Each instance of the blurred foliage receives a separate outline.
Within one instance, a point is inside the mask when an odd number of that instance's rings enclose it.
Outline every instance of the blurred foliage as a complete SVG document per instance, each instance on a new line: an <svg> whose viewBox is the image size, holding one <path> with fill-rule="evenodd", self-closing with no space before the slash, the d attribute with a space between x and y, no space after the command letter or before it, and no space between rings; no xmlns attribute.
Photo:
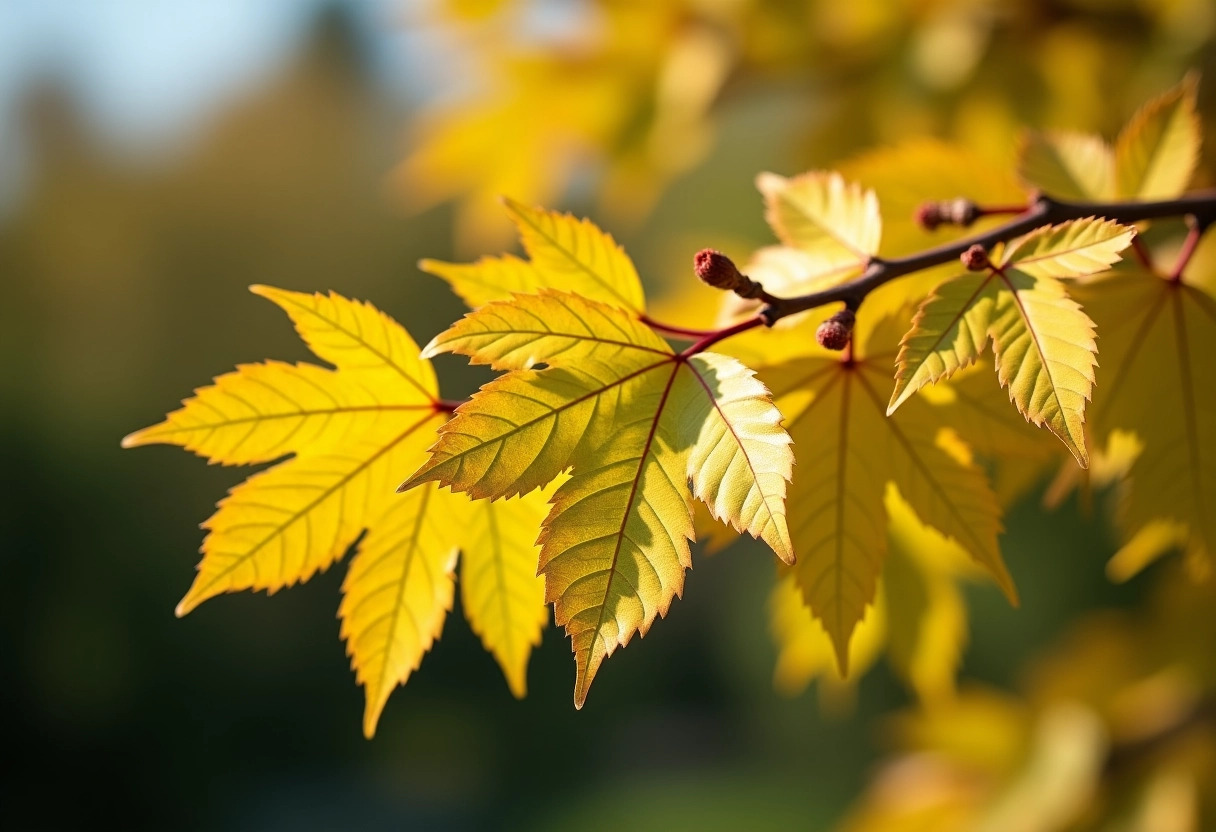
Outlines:
<svg viewBox="0 0 1216 832"><path fill-rule="evenodd" d="M976 686L965 690L953 701L924 711L903 713L888 720L886 737L898 748L842 828L851 832L918 830L981 830L985 832L1070 830L1104 832L1192 832L1209 828L1216 817L1216 668L1213 664L1213 585L1175 570L1158 576L1152 596L1142 609L1093 613L1074 624L1060 641L1027 668L1018 696Z"/></svg>
<svg viewBox="0 0 1216 832"><path fill-rule="evenodd" d="M879 146L919 134L956 139L992 160L1008 161L1017 126L1027 124L1109 132L1141 101L1194 68L1215 70L1216 11L1208 0L863 0L852 2L781 0L599 0L563 5L532 0L438 0L424 20L456 43L450 84L420 118L397 178L399 192L415 209L458 197L457 230L465 248L480 249L505 241L506 226L492 208L492 197L505 192L522 201L553 204L572 198L595 203L614 223L642 220L671 181L706 162L725 113L748 98L780 100L780 124L755 125L758 131L793 128L803 149L800 167L821 167L862 147Z"/></svg>

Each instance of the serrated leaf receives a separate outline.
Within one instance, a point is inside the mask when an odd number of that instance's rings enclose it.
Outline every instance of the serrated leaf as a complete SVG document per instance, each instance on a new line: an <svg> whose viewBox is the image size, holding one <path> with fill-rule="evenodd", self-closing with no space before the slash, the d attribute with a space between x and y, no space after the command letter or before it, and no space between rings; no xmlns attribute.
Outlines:
<svg viewBox="0 0 1216 832"><path fill-rule="evenodd" d="M1135 234L1135 229L1113 221L1096 218L1088 218L1040 228L1016 240L1006 248L1002 261L1002 267L1012 267L1033 277L1070 278L1085 276L1103 271L1121 260L1120 253L1130 245Z"/></svg>
<svg viewBox="0 0 1216 832"><path fill-rule="evenodd" d="M1111 149L1100 137L1068 131L1027 131L1023 136L1018 149L1017 167L1019 176L1028 186L1036 188L1055 198L1077 200L1110 200L1115 194L1114 158Z"/></svg>
<svg viewBox="0 0 1216 832"><path fill-rule="evenodd" d="M506 198L504 203L520 234L521 241L545 287L560 289L639 313L645 310L645 300L639 277L631 260L611 236L586 219L579 219L570 215L538 208L530 208Z"/></svg>
<svg viewBox="0 0 1216 832"><path fill-rule="evenodd" d="M532 293L546 285L541 274L530 263L511 254L498 257L490 256L483 257L472 263L453 263L430 259L423 259L417 264L421 270L440 278L447 282L455 293L472 309L493 301L505 299L516 293Z"/></svg>
<svg viewBox="0 0 1216 832"><path fill-rule="evenodd" d="M808 607L796 578L791 572L780 576L768 599L769 628L777 648L777 656L773 674L774 688L783 695L796 696L818 679L825 689L820 694L836 699L845 698L837 692L849 687L855 679L872 667L882 652L887 636L886 606L879 590L879 599L857 626L849 646L848 677L841 674L832 640Z"/></svg>
<svg viewBox="0 0 1216 832"><path fill-rule="evenodd" d="M391 432L399 419L410 411L424 415L434 412L431 402L420 403L412 386L369 386L346 374L311 365L269 361L259 364L238 365L237 371L217 377L214 385L195 390L195 397L167 416L165 422L134 433L122 440L124 448L157 443L177 444L213 462L226 465L252 464L276 459L299 448L340 448L380 424Z"/></svg>
<svg viewBox="0 0 1216 832"><path fill-rule="evenodd" d="M622 386L667 363L667 359L621 366L588 360L582 368L555 367L541 371L524 370L506 374L483 386L470 400L457 408L451 420L440 428L438 440L430 447L427 461L398 488L403 491L425 481L435 480L478 499L506 497L527 493L550 482L567 467L574 456L591 452L610 438L622 395Z"/></svg>
<svg viewBox="0 0 1216 832"><path fill-rule="evenodd" d="M525 261L513 256L484 257L473 263L459 264L427 259L418 263L421 269L445 280L470 308L475 309L491 302L509 300L513 295L537 293L543 289L561 290L640 314L645 310L645 299L640 280L633 263L611 236L587 220L540 208L530 208L505 197L503 202L519 233L521 241L530 259Z"/></svg>
<svg viewBox="0 0 1216 832"><path fill-rule="evenodd" d="M903 342L897 361L896 383L887 412L894 412L920 388L947 377L974 362L991 339L995 353L998 377L1020 413L1033 424L1044 426L1062 440L1083 467L1089 462L1083 432L1085 405L1092 391L1097 348L1093 324L1078 304L1071 300L1056 276L1079 277L1108 267L1131 241L1132 231L1105 221L1083 220L1038 230L1012 243L988 270L961 275L939 286L921 305Z"/></svg>
<svg viewBox="0 0 1216 832"><path fill-rule="evenodd" d="M433 371L405 330L374 307L334 295L309 295L256 286L253 290L286 310L313 351L336 366L335 370L276 362L242 366L203 389L162 423L126 437L125 446L159 443L179 444L215 462L236 464L270 460L290 453L294 456L236 486L205 525L208 530L197 577L177 611L182 615L218 593L247 589L275 590L304 580L333 563L363 534L343 587L342 630L358 680L367 692L364 732L370 737L390 692L408 678L438 635L451 604L456 553L465 550L466 612L485 645L496 656L513 691L522 695L527 658L544 618L543 586L536 574L535 529L547 509L541 493L518 501L480 506L430 485L404 496L392 492L402 473L417 467L443 418Z"/></svg>
<svg viewBox="0 0 1216 832"><path fill-rule="evenodd" d="M780 240L786 245L816 257L828 268L853 266L860 267L877 251L881 237L882 222L875 194L854 183L847 183L840 174L833 172L812 172L789 178L765 172L757 178L757 186L765 198L767 220Z"/></svg>
<svg viewBox="0 0 1216 832"><path fill-rule="evenodd" d="M540 294L518 295L507 301L493 302L464 317L431 341L423 351L425 357L451 352L468 356L473 364L488 364L498 370L527 369L540 362L555 367L575 366L588 359L607 362L635 360L635 353L649 353L656 356L670 356L673 350L649 327L633 325L630 316L618 309L594 302L575 294L541 289Z"/></svg>
<svg viewBox="0 0 1216 832"><path fill-rule="evenodd" d="M477 309L434 341L432 349L462 352L477 362L517 368L486 385L444 426L428 460L401 488L433 481L486 499L514 495L543 485L570 467L572 478L558 489L542 531L540 568L557 621L571 637L578 673L574 700L580 708L602 660L638 632L644 633L681 591L693 532L691 507L694 494L708 505L715 516L768 542L783 560L793 561L785 515L785 490L792 463L789 441L765 387L738 361L710 353L678 355L627 312L560 292L547 292ZM549 365L542 370L523 369L539 361Z"/></svg>
<svg viewBox="0 0 1216 832"><path fill-rule="evenodd" d="M637 396L655 401L634 411L635 418L618 419L616 438L587 459L578 461L571 479L557 491L541 534L540 571L546 578L546 600L554 603L555 623L566 628L575 655L577 671L574 699L580 709L603 660L619 646L625 646L635 632L645 635L657 615L665 616L674 597L682 594L684 571L691 567L692 507L686 483L688 452L679 446L679 426L670 394L679 368L674 363L655 371Z"/></svg>
<svg viewBox="0 0 1216 832"><path fill-rule="evenodd" d="M851 358L804 356L760 368L760 377L772 390L799 455L787 500L800 508L790 534L799 559L794 571L807 602L833 641L842 673L847 672L848 643L854 628L873 599L887 548L887 514L883 495L892 483L922 521L958 542L993 576L1012 600L1013 584L1002 562L996 540L999 529L999 507L980 469L939 445L940 418L926 402L913 399L889 419L882 396L889 362L895 351L895 327L884 322Z"/></svg>
<svg viewBox="0 0 1216 832"><path fill-rule="evenodd" d="M708 507L713 517L768 543L781 560L791 564L794 560L785 513L786 486L791 476L793 460L789 436L780 424L781 415L774 406L765 387L746 366L727 356L710 353L692 356L677 379L676 400L690 402L682 417L681 443L692 446L688 469L694 495Z"/></svg>
<svg viewBox="0 0 1216 832"><path fill-rule="evenodd" d="M1133 431L1143 447L1131 466L1128 493L1121 506L1120 521L1128 540L1138 540L1137 547L1156 549L1150 554L1127 555L1128 562L1146 563L1170 545L1210 555L1216 551L1216 413L1211 392L1216 388L1216 301L1187 278L1176 282L1140 271L1106 274L1078 288L1079 296L1102 330L1102 374L1092 409L1095 441L1103 446L1116 431ZM1170 532L1148 535L1145 530L1155 527Z"/></svg>
<svg viewBox="0 0 1216 832"><path fill-rule="evenodd" d="M548 509L549 489L516 499L469 502L466 517L467 526L462 533L465 548L460 573L462 605L471 627L501 666L512 693L520 699L527 693L526 670L532 648L540 646L542 631L548 616L545 604L544 581L537 574L539 548L534 542Z"/></svg>
<svg viewBox="0 0 1216 832"><path fill-rule="evenodd" d="M459 531L464 518L454 515L457 502L446 498L432 485L394 500L392 506L370 529L353 560L343 585L343 597L339 609L341 632L358 682L365 687L366 701L363 729L366 737L371 738L390 693L399 684L404 684L439 635L452 604ZM444 503L444 509L436 510L436 503Z"/></svg>
<svg viewBox="0 0 1216 832"><path fill-rule="evenodd" d="M1202 130L1196 107L1198 78L1192 73L1176 87L1143 106L1127 124L1119 136L1114 148L1114 169L1118 195L1129 199L1150 200L1171 198L1183 192L1189 184L1198 160Z"/></svg>
<svg viewBox="0 0 1216 832"><path fill-rule="evenodd" d="M773 681L780 692L795 695L819 677L832 688L851 684L883 653L902 680L926 703L941 701L953 693L955 676L967 638L965 608L957 582L966 572L967 555L958 546L922 523L894 488L889 486L884 501L888 514L888 554L874 604L854 633L849 646L849 679L841 677L831 639L807 606L794 574L784 575L770 597L770 625L779 651Z"/></svg>

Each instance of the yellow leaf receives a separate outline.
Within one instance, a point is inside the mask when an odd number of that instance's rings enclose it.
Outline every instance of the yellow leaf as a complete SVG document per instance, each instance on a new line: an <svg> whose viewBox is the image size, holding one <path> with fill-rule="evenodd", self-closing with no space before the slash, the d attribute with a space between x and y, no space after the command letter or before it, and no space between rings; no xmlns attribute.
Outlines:
<svg viewBox="0 0 1216 832"><path fill-rule="evenodd" d="M638 632L645 633L683 587L683 571L691 565L688 542L693 538L692 496L707 504L714 516L765 540L784 561L794 561L783 503L792 463L789 441L766 389L736 360L711 353L678 355L625 310L559 292L548 291L478 308L433 342L430 351L459 351L479 363L514 369L487 385L444 426L428 460L401 488L434 481L478 497L494 498L528 492L572 467L572 478L558 489L542 531L540 567L557 620L572 638L578 672L574 701L580 708L602 660ZM549 365L543 370L525 369L539 362Z"/></svg>
<svg viewBox="0 0 1216 832"><path fill-rule="evenodd" d="M340 557L363 529L385 511L392 499L389 485L396 471L418 456L439 421L434 373L406 332L373 307L333 295L310 295L254 286L253 290L285 308L313 352L337 366L337 372L314 367L277 364L247 366L204 389L163 423L125 438L125 447L154 442L181 444L217 462L258 461L294 452L297 456L237 486L205 525L208 531L198 575L177 611L182 616L214 594L245 589L278 589L305 579Z"/></svg>
<svg viewBox="0 0 1216 832"><path fill-rule="evenodd" d="M793 696L805 690L812 681L822 678L828 685L843 686L851 683L841 673L836 660L833 644L819 620L814 617L807 606L795 575L788 572L779 578L769 598L770 628L778 649L773 679L774 686L782 695ZM848 666L853 679L859 677L872 667L881 651L888 632L885 599L880 592L879 600L858 625L850 641Z"/></svg>
<svg viewBox="0 0 1216 832"><path fill-rule="evenodd" d="M301 448L340 448L380 425L391 432L403 416L433 414L433 404L417 402L417 391L411 386L376 387L361 383L348 375L308 364L292 364L272 361L238 366L237 371L218 377L213 386L198 389L186 406L167 415L165 422L134 433L122 440L124 448L156 443L177 444L220 465L238 465L269 461Z"/></svg>
<svg viewBox="0 0 1216 832"><path fill-rule="evenodd" d="M571 479L558 490L541 535L540 569L546 580L546 600L554 603L555 623L566 628L576 660L575 706L582 708L590 686L604 659L619 646L625 646L635 632L645 635L657 615L665 616L674 597L682 593L685 568L691 568L692 507L686 486L688 449L680 449L679 428L667 403L679 366L669 363L638 396L658 400L636 411L637 419L620 424L614 440L585 460L579 460Z"/></svg>
<svg viewBox="0 0 1216 832"><path fill-rule="evenodd" d="M1114 159L1111 149L1100 137L1068 131L1026 131L1018 148L1018 174L1027 186L1037 188L1055 198L1077 200L1108 200L1113 198L1115 191Z"/></svg>
<svg viewBox="0 0 1216 832"><path fill-rule="evenodd" d="M432 479L477 498L496 498L525 494L548 483L569 466L572 457L587 454L612 436L615 416L623 394L623 386L671 362L669 357L651 356L657 360L614 364L588 360L581 368L556 367L540 371L524 370L508 373L487 384L467 402L457 408L452 419L443 426L426 462L399 487L402 491Z"/></svg>
<svg viewBox="0 0 1216 832"><path fill-rule="evenodd" d="M390 509L370 528L353 560L343 585L343 598L339 608L341 637L345 640L357 681L365 687L366 705L363 726L365 736L371 739L382 711L394 687L405 682L442 631L447 612L451 610L459 530L465 521L459 514L460 504L432 485L395 499Z"/></svg>
<svg viewBox="0 0 1216 832"><path fill-rule="evenodd" d="M1132 231L1105 221L1083 220L1037 230L1008 246L989 270L961 275L939 286L922 304L901 346L894 389L888 412L893 412L921 387L952 375L977 360L990 338L994 346L998 377L1020 413L1035 425L1045 426L1060 438L1083 466L1089 462L1083 432L1085 405L1092 390L1097 349L1092 322L1066 292L1056 276L1076 277L1102 270L1118 259L1118 252L1130 243Z"/></svg>
<svg viewBox="0 0 1216 832"><path fill-rule="evenodd" d="M1167 542L1210 555L1216 551L1216 413L1211 394L1216 387L1216 301L1186 278L1174 282L1141 271L1106 274L1076 289L1102 332L1102 375L1092 409L1096 443L1103 445L1116 430L1132 431L1143 446L1131 467L1128 494L1122 504L1121 522L1129 540L1145 542L1146 528L1169 529L1169 535L1155 534L1158 553ZM1187 528L1187 535L1178 534L1179 526Z"/></svg>
<svg viewBox="0 0 1216 832"><path fill-rule="evenodd" d="M462 604L471 627L498 661L514 696L521 698L526 694L526 669L532 648L540 645L542 631L547 618L544 594L544 581L537 574L539 548L534 542L548 509L549 490L509 500L469 502L465 517L468 524L460 533L464 552L460 575ZM442 519L446 523L457 522L457 516Z"/></svg>
<svg viewBox="0 0 1216 832"><path fill-rule="evenodd" d="M561 289L639 313L644 311L645 301L640 281L633 263L613 238L586 219L580 220L570 215L538 208L528 208L507 198L505 204L520 233L521 240L544 286Z"/></svg>
<svg viewBox="0 0 1216 832"><path fill-rule="evenodd" d="M341 633L367 700L363 731L370 738L390 692L409 677L438 636L451 605L457 551L467 553L463 579L466 612L475 631L498 660L513 692L523 695L527 660L544 620L543 582L536 576L536 530L547 509L543 493L508 503L476 504L430 485L402 496L392 492L402 473L418 467L443 416L433 372L406 331L372 306L343 298L253 287L287 311L313 352L335 365L335 370L276 362L241 366L200 391L162 423L128 436L123 445L176 443L221 464L251 463L293 454L293 458L252 476L233 490L209 521L197 578L178 608L179 616L218 593L243 589L278 589L304 580L341 557L365 531L343 586Z"/></svg>
<svg viewBox="0 0 1216 832"><path fill-rule="evenodd" d="M529 208L510 199L503 199L507 212L515 224L530 260L524 261L514 256L484 257L472 264L457 264L428 259L420 262L420 268L448 282L469 307L475 309L487 303L510 299L512 295L534 293L547 288L565 291L641 314L646 306L639 277L631 260L609 235L587 220L539 208Z"/></svg>
<svg viewBox="0 0 1216 832"><path fill-rule="evenodd" d="M1144 200L1165 199L1180 195L1189 184L1198 160L1202 129L1196 109L1198 77L1193 74L1188 76L1176 87L1145 105L1128 123L1119 136L1114 149L1114 168L1118 195L1123 198Z"/></svg>
<svg viewBox="0 0 1216 832"><path fill-rule="evenodd" d="M473 364L488 364L498 370L527 369L538 363L564 367L577 366L589 359L613 363L619 355L628 362L637 353L649 353L654 356L670 356L672 351L669 345L648 327L635 325L630 317L619 309L591 301L579 295L542 289L538 295L517 295L510 300L493 302L467 315L431 341L423 351L425 358L450 351L468 356Z"/></svg>
<svg viewBox="0 0 1216 832"><path fill-rule="evenodd" d="M800 509L790 533L799 559L795 574L807 601L833 641L842 673L847 672L847 650L850 634L872 600L887 548L885 493L891 482L924 522L957 541L996 578L1011 600L1014 588L998 551L999 509L980 469L938 446L940 418L927 403L913 398L897 415L887 419L883 394L895 348L895 322L886 322L860 343L865 346L850 356L776 358L774 364L760 368L760 378L769 383L799 454L788 500Z"/></svg>
<svg viewBox="0 0 1216 832"><path fill-rule="evenodd" d="M713 517L768 543L781 560L792 564L795 558L788 531L785 509L786 486L791 476L793 461L789 436L780 424L781 415L773 405L766 388L744 364L721 354L707 353L688 358L685 372L680 373L673 394L677 400L690 403L682 417L686 439L692 446L688 469L694 495L708 506Z"/></svg>
<svg viewBox="0 0 1216 832"><path fill-rule="evenodd" d="M863 266L869 257L877 252L881 235L882 223L876 195L854 183L846 183L839 173L813 172L788 179L771 173L760 174L756 185L765 197L767 221L784 244L819 259L824 269L846 270Z"/></svg>
<svg viewBox="0 0 1216 832"><path fill-rule="evenodd" d="M1121 259L1120 253L1130 245L1135 233L1134 229L1109 220L1090 218L1040 228L1011 243L1005 251L1002 261L1002 266L1010 266L1035 278L1074 278L1102 272Z"/></svg>
<svg viewBox="0 0 1216 832"><path fill-rule="evenodd" d="M530 263L510 254L499 257L483 257L473 263L460 264L428 259L421 260L418 265L420 269L446 281L468 307L476 308L492 301L508 298L515 293L531 293L545 285L542 277Z"/></svg>

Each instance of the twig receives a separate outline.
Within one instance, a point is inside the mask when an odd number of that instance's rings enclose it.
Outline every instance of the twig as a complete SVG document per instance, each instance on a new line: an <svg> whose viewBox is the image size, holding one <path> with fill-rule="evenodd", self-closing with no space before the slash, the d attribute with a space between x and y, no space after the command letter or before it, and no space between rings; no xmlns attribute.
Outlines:
<svg viewBox="0 0 1216 832"><path fill-rule="evenodd" d="M973 245L980 245L987 249L999 242L1007 241L1045 225L1092 217L1100 217L1128 224L1140 221L1185 216L1193 217L1193 226L1201 231L1216 221L1216 190L1191 193L1176 199L1150 202L1072 202L1041 195L1019 216L988 231L904 257L887 259L873 256L862 275L853 281L831 288L795 297L783 298L772 297L760 315L768 326L785 317L832 303L842 302L856 309L870 292L899 277L956 260Z"/></svg>

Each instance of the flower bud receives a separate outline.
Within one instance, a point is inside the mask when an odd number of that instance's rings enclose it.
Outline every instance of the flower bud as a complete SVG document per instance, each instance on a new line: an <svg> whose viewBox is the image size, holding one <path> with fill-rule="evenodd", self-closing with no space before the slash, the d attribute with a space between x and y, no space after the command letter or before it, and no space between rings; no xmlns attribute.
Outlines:
<svg viewBox="0 0 1216 832"><path fill-rule="evenodd" d="M710 249L702 249L695 255L694 266L697 277L708 285L721 290L732 291L745 284L746 280L730 258L718 251Z"/></svg>
<svg viewBox="0 0 1216 832"><path fill-rule="evenodd" d="M835 314L821 324L816 331L817 342L826 349L837 351L843 350L849 344L855 321L855 315L851 310L845 309Z"/></svg>
<svg viewBox="0 0 1216 832"><path fill-rule="evenodd" d="M969 271L982 271L992 266L985 250L981 245L975 244L960 255L960 259L964 267Z"/></svg>

